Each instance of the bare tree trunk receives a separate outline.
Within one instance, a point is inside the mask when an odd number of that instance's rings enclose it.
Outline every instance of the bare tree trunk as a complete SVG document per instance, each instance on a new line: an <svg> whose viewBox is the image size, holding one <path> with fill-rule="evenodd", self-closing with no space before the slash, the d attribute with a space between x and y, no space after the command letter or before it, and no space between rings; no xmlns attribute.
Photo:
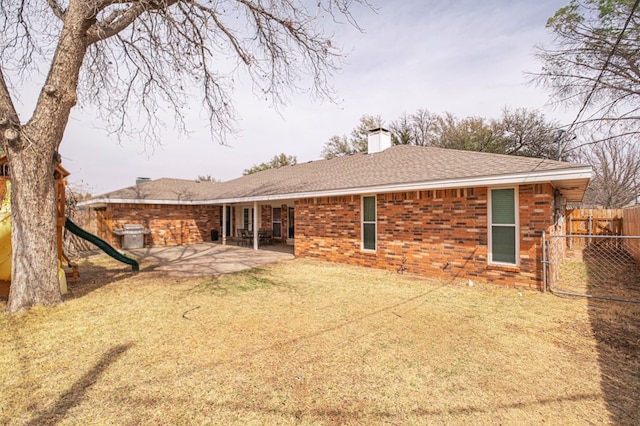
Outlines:
<svg viewBox="0 0 640 426"><path fill-rule="evenodd" d="M57 251L55 235L56 217L54 174L54 158L55 148L45 147L40 143L31 143L24 141L22 150L11 149L7 154L11 165L10 174L12 185L11 201L12 205L12 277L9 300L6 310L14 312L26 309L37 304L53 305L62 301L58 277ZM35 134L30 137L39 139L47 136Z"/></svg>
<svg viewBox="0 0 640 426"><path fill-rule="evenodd" d="M85 17L91 12L83 1L71 1L64 15L64 23L56 50L46 82L39 96L34 114L27 124L22 126L14 119L5 121L11 126L0 138L0 142L7 155L11 180L12 224L12 280L7 311L14 312L27 309L37 304L52 305L62 302L58 276L56 217L56 202L54 178L54 170L59 158L57 150L62 140L71 109L76 104L78 76L87 47L86 31L90 24ZM0 82L0 112L11 118L17 116L7 94L3 78Z"/></svg>

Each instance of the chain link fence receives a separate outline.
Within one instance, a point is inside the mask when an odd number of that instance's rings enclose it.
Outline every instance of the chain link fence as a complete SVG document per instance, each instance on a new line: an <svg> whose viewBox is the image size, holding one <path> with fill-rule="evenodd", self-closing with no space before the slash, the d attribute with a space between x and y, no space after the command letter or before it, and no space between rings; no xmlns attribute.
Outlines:
<svg viewBox="0 0 640 426"><path fill-rule="evenodd" d="M640 236L572 235L552 235L543 237L543 260L545 288L555 293L626 301L640 303Z"/></svg>

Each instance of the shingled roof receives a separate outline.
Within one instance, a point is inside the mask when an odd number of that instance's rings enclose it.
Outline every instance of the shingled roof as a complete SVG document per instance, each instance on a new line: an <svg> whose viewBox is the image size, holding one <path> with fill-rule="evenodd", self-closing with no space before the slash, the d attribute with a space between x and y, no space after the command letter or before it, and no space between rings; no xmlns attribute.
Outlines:
<svg viewBox="0 0 640 426"><path fill-rule="evenodd" d="M167 178L161 178L154 180L147 181L132 186L104 194L87 201L91 201L97 199L114 200L110 202L119 202L115 200L126 200L129 202L133 200L146 201L172 202L181 201L185 202L210 199L212 195L212 186L219 184L206 181L201 181Z"/></svg>
<svg viewBox="0 0 640 426"><path fill-rule="evenodd" d="M579 164L534 158L416 146L400 145L372 154L362 153L325 160L313 161L264 171L221 183L199 182L164 178L105 194L90 200L86 204L100 202L147 201L203 203L209 204L308 197L313 196L384 192L394 191L543 182L552 182L564 192L565 197L571 201L580 201L591 175L591 167Z"/></svg>

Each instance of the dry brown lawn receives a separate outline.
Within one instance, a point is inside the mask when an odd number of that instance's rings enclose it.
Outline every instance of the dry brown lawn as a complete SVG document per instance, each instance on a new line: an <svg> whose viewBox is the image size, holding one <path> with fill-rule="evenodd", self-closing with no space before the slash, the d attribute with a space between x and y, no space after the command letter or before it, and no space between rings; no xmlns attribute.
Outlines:
<svg viewBox="0 0 640 426"><path fill-rule="evenodd" d="M81 264L82 281L73 285L66 303L54 308L37 308L19 315L0 314L0 424L20 425L169 424L309 425L536 424L635 424L640 417L639 405L638 307L567 298L485 284L431 280L403 274L302 260L295 260L222 277L171 278L150 270L134 275L104 257L91 257Z"/></svg>

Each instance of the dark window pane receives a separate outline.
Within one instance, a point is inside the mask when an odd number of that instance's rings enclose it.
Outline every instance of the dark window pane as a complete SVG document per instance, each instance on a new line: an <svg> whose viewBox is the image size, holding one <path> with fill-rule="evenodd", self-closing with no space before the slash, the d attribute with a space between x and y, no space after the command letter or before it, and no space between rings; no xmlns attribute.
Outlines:
<svg viewBox="0 0 640 426"><path fill-rule="evenodd" d="M491 191L491 202L492 224L515 224L515 201L514 197L515 193L513 188L507 189L496 189Z"/></svg>
<svg viewBox="0 0 640 426"><path fill-rule="evenodd" d="M365 223L363 226L363 248L367 250L376 250L376 227L375 223Z"/></svg>
<svg viewBox="0 0 640 426"><path fill-rule="evenodd" d="M294 208L289 208L288 213L289 222L288 225L289 226L288 233L288 238L294 238Z"/></svg>
<svg viewBox="0 0 640 426"><path fill-rule="evenodd" d="M492 226L492 258L493 262L499 262L503 263L516 264L516 239L515 227L499 226Z"/></svg>
<svg viewBox="0 0 640 426"><path fill-rule="evenodd" d="M363 220L366 222L372 222L376 220L376 214L375 197L363 197Z"/></svg>
<svg viewBox="0 0 640 426"><path fill-rule="evenodd" d="M279 222L274 222L273 225L273 237L277 238L281 238L282 237L281 226L282 224Z"/></svg>

